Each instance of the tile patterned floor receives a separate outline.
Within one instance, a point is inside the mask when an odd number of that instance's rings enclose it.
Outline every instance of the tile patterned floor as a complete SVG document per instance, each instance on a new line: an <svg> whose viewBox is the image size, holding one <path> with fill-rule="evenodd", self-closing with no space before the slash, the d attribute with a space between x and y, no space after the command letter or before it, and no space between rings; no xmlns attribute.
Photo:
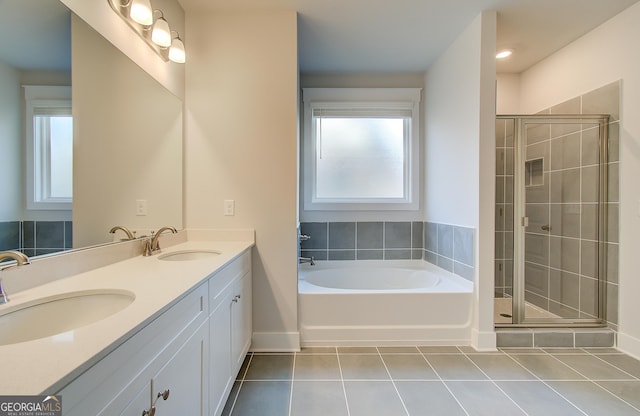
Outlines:
<svg viewBox="0 0 640 416"><path fill-rule="evenodd" d="M332 347L328 348L308 348L294 354L248 354L223 412L224 416L365 416L477 415L608 416L640 415L640 362L613 349L504 349L496 352L480 353L469 347Z"/></svg>

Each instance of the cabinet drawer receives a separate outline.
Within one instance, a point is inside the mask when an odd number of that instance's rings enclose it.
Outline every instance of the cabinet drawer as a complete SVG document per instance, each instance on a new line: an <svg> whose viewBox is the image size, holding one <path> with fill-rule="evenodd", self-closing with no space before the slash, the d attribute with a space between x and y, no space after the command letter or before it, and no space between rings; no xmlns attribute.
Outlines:
<svg viewBox="0 0 640 416"><path fill-rule="evenodd" d="M209 311L212 312L223 299L226 295L226 291L232 283L244 276L251 268L251 251L247 250L242 255L219 271L211 276L209 280Z"/></svg>
<svg viewBox="0 0 640 416"><path fill-rule="evenodd" d="M145 327L76 379L57 393L62 395L64 399L65 415L96 415L116 397L124 405L136 397L148 380L139 377L156 357L170 344L184 342L207 318L208 305L207 284L202 284Z"/></svg>

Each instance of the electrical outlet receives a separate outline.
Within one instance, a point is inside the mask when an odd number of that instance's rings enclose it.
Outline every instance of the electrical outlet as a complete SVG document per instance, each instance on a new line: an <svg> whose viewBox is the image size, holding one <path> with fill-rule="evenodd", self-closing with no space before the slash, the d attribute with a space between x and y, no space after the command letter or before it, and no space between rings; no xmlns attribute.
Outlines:
<svg viewBox="0 0 640 416"><path fill-rule="evenodd" d="M144 216L148 215L148 211L147 200L139 199L141 200L136 200L136 215L139 216Z"/></svg>
<svg viewBox="0 0 640 416"><path fill-rule="evenodd" d="M225 200L224 203L224 215L227 216L234 216L235 214L235 201L233 200Z"/></svg>

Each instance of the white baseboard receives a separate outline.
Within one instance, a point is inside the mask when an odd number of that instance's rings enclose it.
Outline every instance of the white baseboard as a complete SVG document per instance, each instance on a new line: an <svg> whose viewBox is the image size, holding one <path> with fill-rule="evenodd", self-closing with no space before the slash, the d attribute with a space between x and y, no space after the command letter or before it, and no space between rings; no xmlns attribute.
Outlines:
<svg viewBox="0 0 640 416"><path fill-rule="evenodd" d="M497 350L497 339L495 331L485 331L481 332L474 328L471 332L471 346L478 351L493 351Z"/></svg>
<svg viewBox="0 0 640 416"><path fill-rule="evenodd" d="M256 352L293 352L300 351L300 332L254 332L252 336L252 344L249 351Z"/></svg>
<svg viewBox="0 0 640 416"><path fill-rule="evenodd" d="M335 326L331 327L321 326L302 326L301 331L301 344L306 347L319 346L407 346L452 345L470 345L470 332L468 326L440 327L436 328L429 326L420 327L416 326L347 326L343 327Z"/></svg>
<svg viewBox="0 0 640 416"><path fill-rule="evenodd" d="M617 348L623 352L637 359L640 359L640 339L631 336L621 332L617 332Z"/></svg>

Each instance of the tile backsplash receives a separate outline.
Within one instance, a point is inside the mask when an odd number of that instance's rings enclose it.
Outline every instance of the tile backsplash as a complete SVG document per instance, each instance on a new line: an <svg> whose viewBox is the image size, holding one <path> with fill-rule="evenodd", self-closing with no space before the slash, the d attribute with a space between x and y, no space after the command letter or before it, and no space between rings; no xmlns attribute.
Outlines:
<svg viewBox="0 0 640 416"><path fill-rule="evenodd" d="M427 222L381 222L304 222L300 224L300 233L312 237L300 244L301 256L312 257L317 260L424 260L473 281L474 271L474 230L471 228Z"/></svg>

